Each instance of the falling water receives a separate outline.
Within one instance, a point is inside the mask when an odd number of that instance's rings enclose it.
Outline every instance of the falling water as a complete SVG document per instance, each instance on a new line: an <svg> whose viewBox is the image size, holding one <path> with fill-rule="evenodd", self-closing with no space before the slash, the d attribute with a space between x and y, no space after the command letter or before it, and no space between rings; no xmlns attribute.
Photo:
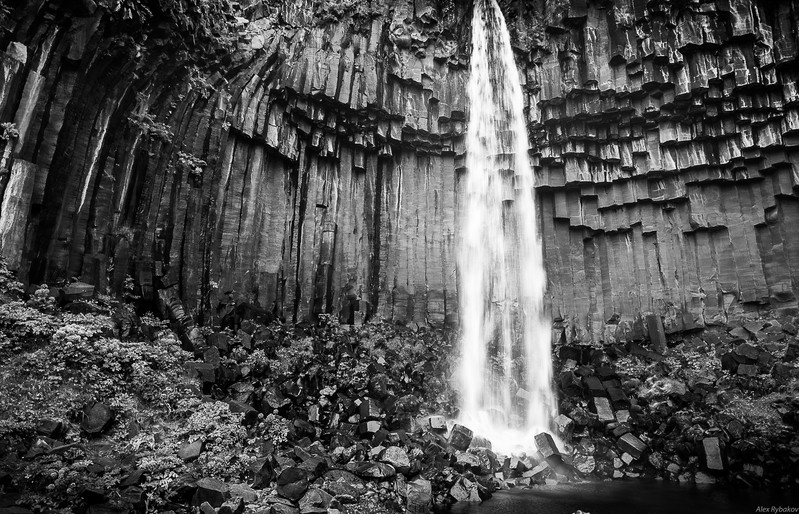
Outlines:
<svg viewBox="0 0 799 514"><path fill-rule="evenodd" d="M494 448L503 451L534 448L533 436L541 431L549 430L555 406L551 389L551 332L543 316L543 299L546 285L541 243L537 233L532 171L528 156L528 139L525 125L523 95L506 24L496 0L475 0L472 28L472 54L468 90L470 111L467 140L467 172L465 182L462 234L459 251L462 362L460 372L462 402L459 422L492 441Z"/></svg>

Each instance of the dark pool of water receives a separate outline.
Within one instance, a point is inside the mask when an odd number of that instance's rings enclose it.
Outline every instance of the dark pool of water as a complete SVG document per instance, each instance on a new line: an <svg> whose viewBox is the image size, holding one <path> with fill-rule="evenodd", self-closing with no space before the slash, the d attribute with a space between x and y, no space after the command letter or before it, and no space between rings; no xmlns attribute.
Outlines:
<svg viewBox="0 0 799 514"><path fill-rule="evenodd" d="M685 486L664 482L616 482L607 482L545 486L529 489L496 492L490 500L481 504L458 504L443 512L454 514L570 514L578 510L595 514L687 514L700 513L799 514L799 494L786 492L704 486Z"/></svg>

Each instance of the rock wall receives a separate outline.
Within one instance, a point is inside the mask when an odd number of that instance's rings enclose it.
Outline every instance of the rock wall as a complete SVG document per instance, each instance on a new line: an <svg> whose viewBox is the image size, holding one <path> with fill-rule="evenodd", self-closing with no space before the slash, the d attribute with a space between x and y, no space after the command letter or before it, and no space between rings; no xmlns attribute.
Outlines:
<svg viewBox="0 0 799 514"><path fill-rule="evenodd" d="M179 298L200 321L213 320L230 297L296 321L332 312L353 323L377 316L398 322L457 323L457 271L455 267L460 179L463 173L470 9L451 0L373 0L365 9L321 18L311 0L251 2L239 27L238 51L193 65L156 30L144 41L121 32L108 10L87 0L77 7L41 0L17 8L0 29L0 122L15 123L1 128L0 239L3 255L32 283L78 277L112 293L122 291L130 274L146 298ZM606 340L643 337L646 312L663 316L666 332L725 322L764 308L794 309L799 288L799 235L790 227L799 220L795 147L799 126L796 51L799 2L720 0L713 2L648 2L643 0L547 2L503 2L512 27L529 106L528 117L549 280L549 304L567 339Z"/></svg>

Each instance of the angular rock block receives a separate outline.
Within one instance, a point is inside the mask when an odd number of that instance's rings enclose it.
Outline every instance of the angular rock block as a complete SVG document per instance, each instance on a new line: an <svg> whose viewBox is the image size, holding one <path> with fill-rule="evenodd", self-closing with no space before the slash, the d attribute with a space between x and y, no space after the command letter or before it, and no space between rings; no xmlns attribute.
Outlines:
<svg viewBox="0 0 799 514"><path fill-rule="evenodd" d="M471 429L459 424L455 424L452 429L449 435L449 443L455 450L464 451L468 448L472 441L473 437L473 433Z"/></svg>
<svg viewBox="0 0 799 514"><path fill-rule="evenodd" d="M550 434L545 432L543 432L536 435L534 439L538 451L550 464L560 462L561 458L561 455L554 440Z"/></svg>
<svg viewBox="0 0 799 514"><path fill-rule="evenodd" d="M702 444L706 467L710 470L717 471L723 471L725 468L721 445L720 441L718 437L708 437L703 439Z"/></svg>
<svg viewBox="0 0 799 514"><path fill-rule="evenodd" d="M593 400L593 405L598 417L600 422L610 422L615 421L614 411L611 406L609 399L602 397L594 397Z"/></svg>
<svg viewBox="0 0 799 514"><path fill-rule="evenodd" d="M230 495L228 486L219 480L211 478L202 478L196 482L196 491L192 499L192 505L198 506L204 503L208 503L213 507L220 507Z"/></svg>
<svg viewBox="0 0 799 514"><path fill-rule="evenodd" d="M185 444L178 452L178 457L185 462L190 462L197 459L203 451L204 442L201 438L196 440Z"/></svg>
<svg viewBox="0 0 799 514"><path fill-rule="evenodd" d="M304 495L308 488L308 479L307 472L297 467L287 467L279 474L276 481L278 494L291 501L297 501Z"/></svg>
<svg viewBox="0 0 799 514"><path fill-rule="evenodd" d="M559 414L554 421L555 426L559 436L564 439L568 439L570 437L574 427L574 421L570 418L563 414Z"/></svg>
<svg viewBox="0 0 799 514"><path fill-rule="evenodd" d="M379 461L390 465L399 473L407 473L410 469L411 463L408 454L403 448L396 446L390 446L381 452L379 457Z"/></svg>
<svg viewBox="0 0 799 514"><path fill-rule="evenodd" d="M617 445L622 451L626 452L636 459L640 458L642 454L646 451L647 445L637 437L631 433L628 432L618 439Z"/></svg>
<svg viewBox="0 0 799 514"><path fill-rule="evenodd" d="M406 512L409 514L426 514L432 509L432 485L430 481L423 478L418 478L407 483L406 506Z"/></svg>

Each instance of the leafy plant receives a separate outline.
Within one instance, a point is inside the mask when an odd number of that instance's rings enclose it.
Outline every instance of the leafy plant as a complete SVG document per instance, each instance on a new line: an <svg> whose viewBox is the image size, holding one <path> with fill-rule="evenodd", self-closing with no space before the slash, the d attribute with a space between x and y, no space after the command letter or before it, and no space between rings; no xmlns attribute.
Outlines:
<svg viewBox="0 0 799 514"><path fill-rule="evenodd" d="M15 123L13 122L4 122L0 124L0 140L8 141L19 138L20 134Z"/></svg>
<svg viewBox="0 0 799 514"><path fill-rule="evenodd" d="M191 154L184 152L178 152L176 167L191 178L198 179L202 177L204 169L207 165L205 161Z"/></svg>
<svg viewBox="0 0 799 514"><path fill-rule="evenodd" d="M169 126L163 123L155 121L151 114L144 113L146 114L133 115L128 118L129 122L138 128L152 139L161 141L165 143L171 143L174 135Z"/></svg>
<svg viewBox="0 0 799 514"><path fill-rule="evenodd" d="M337 22L347 19L352 19L358 29L363 29L367 28L372 19L381 13L382 7L379 2L372 0L315 0L314 5L314 16L318 24L323 25Z"/></svg>
<svg viewBox="0 0 799 514"><path fill-rule="evenodd" d="M181 40L186 48L201 50L200 55L205 52L229 48L235 42L238 4L224 0L103 0L103 4L122 21L139 30L149 31L160 22L165 22L177 39Z"/></svg>

